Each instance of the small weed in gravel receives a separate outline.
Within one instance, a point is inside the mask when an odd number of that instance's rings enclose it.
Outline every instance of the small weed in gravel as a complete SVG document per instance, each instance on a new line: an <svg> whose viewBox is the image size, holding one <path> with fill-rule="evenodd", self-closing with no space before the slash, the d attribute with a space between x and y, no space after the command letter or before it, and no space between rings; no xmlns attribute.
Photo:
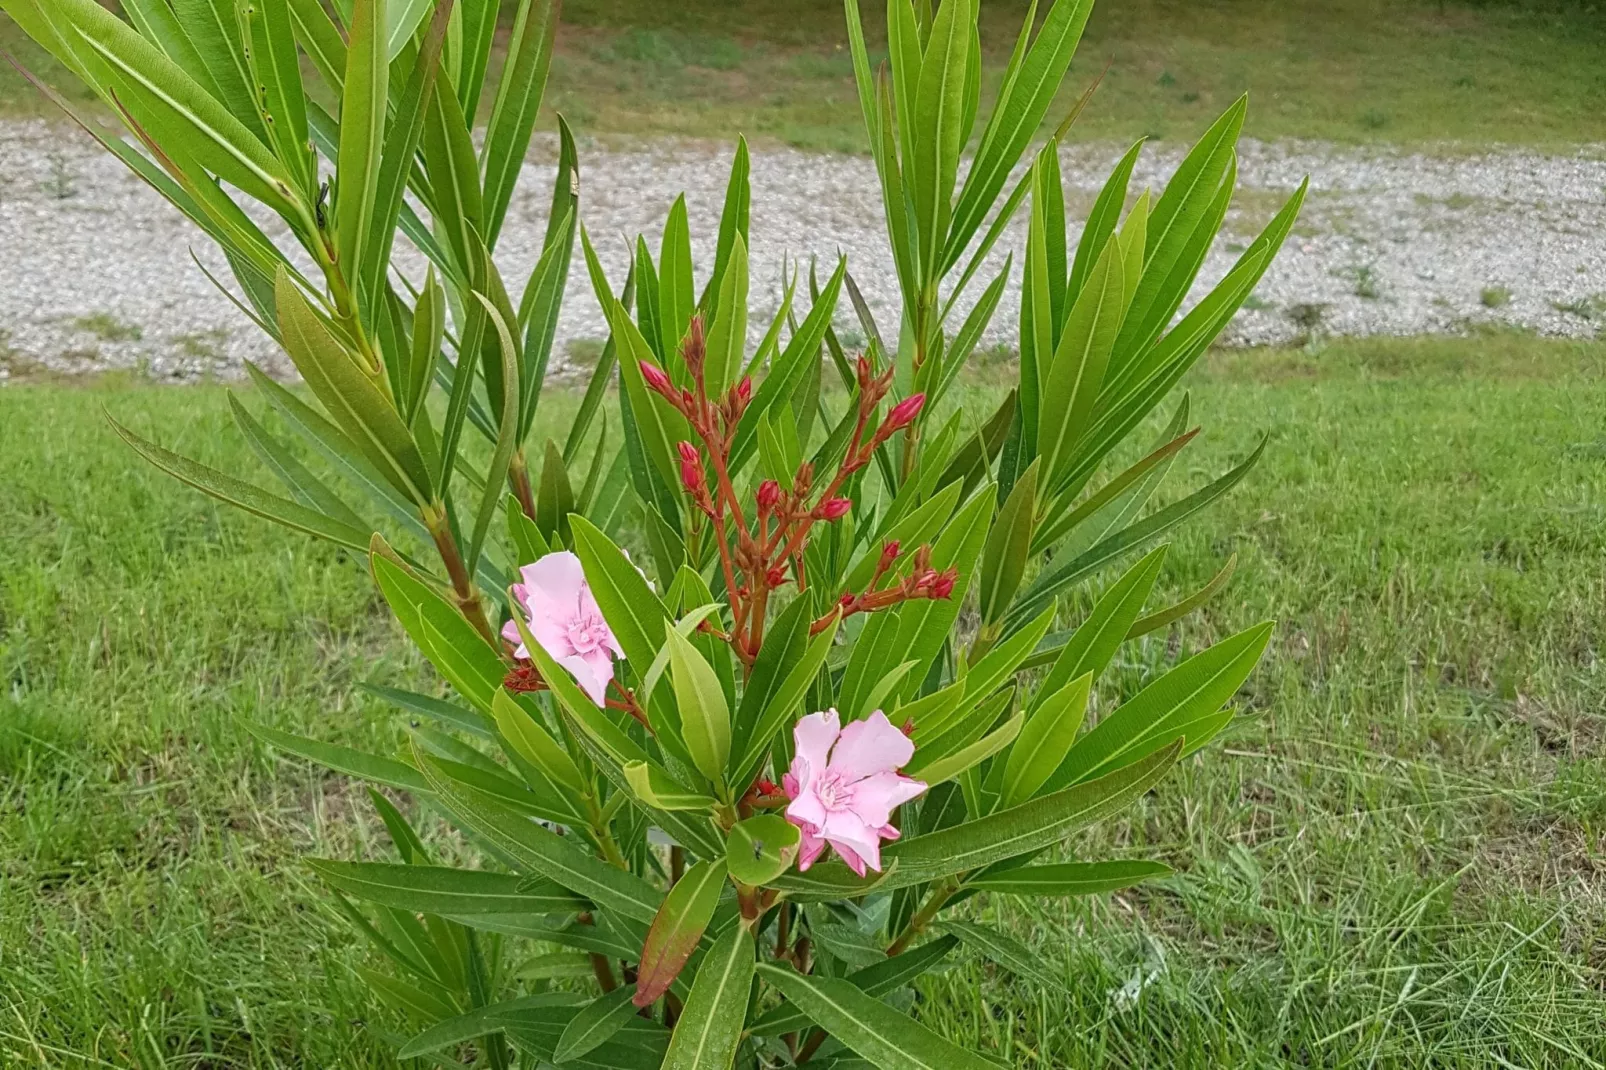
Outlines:
<svg viewBox="0 0 1606 1070"><path fill-rule="evenodd" d="M1597 293L1567 301L1551 301L1552 306L1555 310L1589 320L1593 320L1606 317L1606 293Z"/></svg>
<svg viewBox="0 0 1606 1070"><path fill-rule="evenodd" d="M1500 286L1488 286L1481 289L1480 300L1485 307L1493 309L1506 306L1510 302L1512 295L1510 288Z"/></svg>
<svg viewBox="0 0 1606 1070"><path fill-rule="evenodd" d="M102 341L113 342L139 341L143 336L142 328L136 324L124 322L111 313L103 312L95 312L75 318L72 322L73 328L93 334Z"/></svg>

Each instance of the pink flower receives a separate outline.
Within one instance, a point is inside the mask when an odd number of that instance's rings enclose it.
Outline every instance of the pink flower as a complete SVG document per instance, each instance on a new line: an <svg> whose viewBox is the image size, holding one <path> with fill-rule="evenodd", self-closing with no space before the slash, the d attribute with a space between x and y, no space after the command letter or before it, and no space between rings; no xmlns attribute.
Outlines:
<svg viewBox="0 0 1606 1070"><path fill-rule="evenodd" d="M796 755L782 782L789 802L784 816L803 832L798 870L806 871L829 844L860 877L868 868L880 872L880 840L898 840L900 832L888 823L893 809L925 792L927 785L896 772L912 758L915 745L879 711L842 729L836 709L801 717L794 731Z"/></svg>
<svg viewBox="0 0 1606 1070"><path fill-rule="evenodd" d="M570 551L551 553L520 569L523 582L513 585L514 596L526 615L528 630L544 650L575 677L576 682L599 707L604 705L607 685L614 678L613 661L624 654L601 612L587 584L579 558ZM531 657L515 623L510 620L503 628L503 637L518 645L514 656L521 658Z"/></svg>

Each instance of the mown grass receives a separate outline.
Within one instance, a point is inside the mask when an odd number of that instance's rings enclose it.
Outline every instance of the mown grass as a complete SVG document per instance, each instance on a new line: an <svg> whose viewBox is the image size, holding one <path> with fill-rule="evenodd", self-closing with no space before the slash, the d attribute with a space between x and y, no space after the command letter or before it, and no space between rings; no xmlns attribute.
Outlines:
<svg viewBox="0 0 1606 1070"><path fill-rule="evenodd" d="M1316 138L1355 143L1564 146L1606 142L1606 25L1596 4L1563 0L1484 4L1433 0L1099 0L1052 122L1108 63L1108 77L1080 123L1078 137L1127 140L1142 136L1192 140L1243 91L1252 94L1246 133L1259 138ZM585 134L733 138L738 134L816 149L863 152L864 140L839 0L569 0L548 100ZM1026 8L1023 0L990 0L983 8L983 42L989 72L984 100L990 100ZM9 64L0 64L0 111L37 111L41 105ZM0 15L0 45L47 74L58 74L53 64ZM872 49L880 49L884 4L862 3Z"/></svg>
<svg viewBox="0 0 1606 1070"><path fill-rule="evenodd" d="M1123 895L1066 903L978 902L974 909L1029 940L1068 984L1056 993L965 963L925 984L918 1014L1019 1066L1598 1065L1606 1060L1601 862L1606 811L1606 680L1599 659L1606 614L1606 345L1500 337L1335 343L1322 352L1217 353L1189 384L1204 434L1172 491L1206 480L1269 434L1265 461L1243 486L1177 537L1161 584L1172 597L1203 582L1234 552L1240 564L1233 586L1186 626L1124 651L1120 682L1134 687L1165 660L1268 616L1281 620L1271 654L1241 696L1242 722L1127 815L1070 845L1080 856L1158 856L1178 875ZM387 852L359 786L263 749L238 724L244 718L358 747L392 748L403 728L391 712L354 690L360 680L430 687L428 670L405 645L358 561L207 501L132 458L102 423L101 406L170 444L232 470L257 467L230 427L222 388L164 389L110 380L88 385L20 385L0 393L0 1064L38 1067L391 1066L386 1022L351 971L367 953L328 906L301 858ZM981 370L966 401L978 414L998 391ZM562 427L571 398L558 394L547 411Z"/></svg>

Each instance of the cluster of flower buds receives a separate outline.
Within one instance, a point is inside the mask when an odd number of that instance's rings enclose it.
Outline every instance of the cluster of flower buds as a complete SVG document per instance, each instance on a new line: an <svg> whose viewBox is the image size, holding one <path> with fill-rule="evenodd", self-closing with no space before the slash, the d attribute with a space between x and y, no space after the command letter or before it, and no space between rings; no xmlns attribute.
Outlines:
<svg viewBox="0 0 1606 1070"><path fill-rule="evenodd" d="M646 385L682 414L704 440L711 443L722 439L728 441L741 417L751 403L753 391L752 378L744 376L717 401L707 397L704 374L706 351L703 321L700 314L693 317L686 337L681 346L681 354L697 389L677 389L666 372L649 361L640 361L638 367Z"/></svg>
<svg viewBox="0 0 1606 1070"><path fill-rule="evenodd" d="M858 613L882 610L906 601L921 599L945 600L952 597L958 578L957 567L940 570L931 567L931 546L923 545L914 553L910 574L901 581L878 591L877 586L883 575L891 569L900 556L900 544L895 540L884 545L873 580L863 593L845 592L838 598L837 611L842 618ZM816 634L829 625L830 615L816 620L811 630Z"/></svg>
<svg viewBox="0 0 1606 1070"><path fill-rule="evenodd" d="M526 693L547 690L547 686L532 661L524 659L515 661L514 667L504 676L503 687L514 693Z"/></svg>

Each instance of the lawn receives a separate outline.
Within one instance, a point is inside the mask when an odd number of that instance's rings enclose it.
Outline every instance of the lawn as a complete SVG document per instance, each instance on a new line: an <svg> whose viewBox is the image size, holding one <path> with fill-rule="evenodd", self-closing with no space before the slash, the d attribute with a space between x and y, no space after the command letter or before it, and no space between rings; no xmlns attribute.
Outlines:
<svg viewBox="0 0 1606 1070"><path fill-rule="evenodd" d="M962 964L924 984L917 1014L1017 1066L1436 1065L1600 1066L1606 1059L1606 907L1600 875L1606 812L1606 678L1599 656L1606 620L1606 344L1495 337L1333 343L1324 350L1218 352L1189 383L1205 435L1173 492L1209 477L1269 433L1267 457L1246 483L1178 537L1161 582L1169 596L1200 583L1236 552L1238 578L1199 618L1124 652L1123 684L1135 687L1169 657L1270 615L1281 621L1271 654L1240 697L1241 722L1124 818L1069 846L1079 852L1164 857L1178 875L1129 893L1024 910L1002 899L976 901L1070 980L1067 995ZM429 670L405 646L357 560L214 504L139 463L106 430L101 408L223 468L252 470L253 459L229 426L224 390L103 381L0 389L0 924L0 1065L64 1067L390 1066L380 1015L352 971L367 954L321 896L302 855L387 852L359 786L265 750L238 726L243 718L362 747L394 747L403 726L353 686L363 680L430 688ZM966 399L978 413L997 390L981 367Z"/></svg>
<svg viewBox="0 0 1606 1070"><path fill-rule="evenodd" d="M1467 0L1099 0L1050 126L1108 63L1108 76L1081 121L1079 138L1130 140L1139 136L1191 139L1243 91L1252 94L1246 134L1260 138L1313 138L1347 142L1480 147L1496 143L1554 148L1606 141L1606 24L1596 4L1579 0L1474 3ZM840 0L567 0L548 102L586 135L751 137L825 151L864 151ZM1009 55L1025 4L1022 0L991 0L983 5L983 45L994 85ZM42 105L8 64L0 63L0 111L31 113ZM48 74L54 65L0 14L0 46ZM861 0L872 49L880 42L884 3Z"/></svg>

